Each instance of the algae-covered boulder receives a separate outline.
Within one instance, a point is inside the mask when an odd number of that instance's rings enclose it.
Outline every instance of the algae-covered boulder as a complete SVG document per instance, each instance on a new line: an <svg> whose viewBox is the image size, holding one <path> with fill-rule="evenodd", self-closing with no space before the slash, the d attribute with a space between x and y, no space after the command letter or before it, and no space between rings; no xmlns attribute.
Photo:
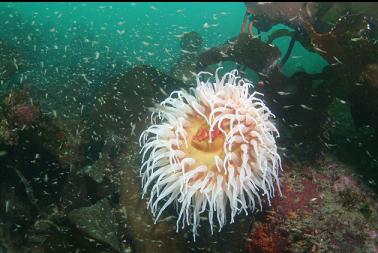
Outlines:
<svg viewBox="0 0 378 253"><path fill-rule="evenodd" d="M185 85L153 67L147 66L136 66L124 74L115 77L109 80L96 94L93 108L88 117L88 121L92 123L92 137L95 141L109 143L116 145L123 143L130 137L134 137L139 136L145 125L149 121L147 111L155 103L159 103L165 99L173 90L179 90ZM96 150L93 146L91 147Z"/></svg>
<svg viewBox="0 0 378 253"><path fill-rule="evenodd" d="M89 236L94 238L111 246L114 250L120 251L120 243L117 236L116 231L115 218L112 209L108 200L104 199L96 203L96 204L89 207L84 207L71 211L68 215L69 220L75 224L77 228L84 232Z"/></svg>

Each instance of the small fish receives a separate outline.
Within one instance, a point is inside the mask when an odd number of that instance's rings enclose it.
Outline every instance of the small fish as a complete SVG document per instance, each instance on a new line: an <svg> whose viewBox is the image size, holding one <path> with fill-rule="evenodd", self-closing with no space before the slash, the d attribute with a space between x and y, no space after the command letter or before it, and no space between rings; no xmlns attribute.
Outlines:
<svg viewBox="0 0 378 253"><path fill-rule="evenodd" d="M326 51L314 46L314 49L318 51L323 53L327 53L327 51Z"/></svg>
<svg viewBox="0 0 378 253"><path fill-rule="evenodd" d="M90 84L93 82L91 81L89 79L88 80L86 74L80 74L80 76L82 76L85 81L89 84Z"/></svg>
<svg viewBox="0 0 378 253"><path fill-rule="evenodd" d="M372 185L376 185L376 183L373 179L369 179L371 180L368 180L368 183Z"/></svg>
<svg viewBox="0 0 378 253"><path fill-rule="evenodd" d="M344 104L348 103L344 100L337 98L338 101L343 104Z"/></svg>
<svg viewBox="0 0 378 253"><path fill-rule="evenodd" d="M165 96L168 96L167 92L163 89L164 88L159 87L160 92Z"/></svg>
<svg viewBox="0 0 378 253"><path fill-rule="evenodd" d="M278 95L282 95L283 96L292 94L290 93L292 92L288 92L281 91L277 92Z"/></svg>
<svg viewBox="0 0 378 253"><path fill-rule="evenodd" d="M303 104L300 105L300 106L305 109L308 110L314 110L312 108L307 106Z"/></svg>
<svg viewBox="0 0 378 253"><path fill-rule="evenodd" d="M351 41L355 42L359 41L363 39L362 37L357 37L359 38L352 38Z"/></svg>
<svg viewBox="0 0 378 253"><path fill-rule="evenodd" d="M185 82L189 80L184 74L182 76L182 80Z"/></svg>
<svg viewBox="0 0 378 253"><path fill-rule="evenodd" d="M16 69L18 72L18 66L16 58L13 58L13 62Z"/></svg>
<svg viewBox="0 0 378 253"><path fill-rule="evenodd" d="M181 49L181 52L188 54L195 54L195 52L193 52Z"/></svg>
<svg viewBox="0 0 378 253"><path fill-rule="evenodd" d="M211 27L216 27L220 24L212 24L204 23L203 28L206 29L210 28Z"/></svg>
<svg viewBox="0 0 378 253"><path fill-rule="evenodd" d="M336 144L332 144L324 142L323 142L325 146L329 149L329 148L337 146Z"/></svg>
<svg viewBox="0 0 378 253"><path fill-rule="evenodd" d="M342 62L335 56L333 56L333 57L337 63L338 64L342 64ZM333 63L332 65L334 65Z"/></svg>
<svg viewBox="0 0 378 253"><path fill-rule="evenodd" d="M203 24L203 28L206 29L210 27L208 23L207 22Z"/></svg>
<svg viewBox="0 0 378 253"><path fill-rule="evenodd" d="M300 124L295 123L291 125L288 126L291 127L300 127L304 125Z"/></svg>
<svg viewBox="0 0 378 253"><path fill-rule="evenodd" d="M179 39L181 39L183 36L183 34L179 34L181 35L175 35L173 36Z"/></svg>
<svg viewBox="0 0 378 253"><path fill-rule="evenodd" d="M132 122L130 122L131 129L131 133L130 136L135 136L136 135L135 132L136 124Z"/></svg>
<svg viewBox="0 0 378 253"><path fill-rule="evenodd" d="M228 55L222 51L220 51L221 56L224 57L228 57Z"/></svg>
<svg viewBox="0 0 378 253"><path fill-rule="evenodd" d="M366 153L369 158L373 158L372 157L371 153L367 150L366 149Z"/></svg>
<svg viewBox="0 0 378 253"><path fill-rule="evenodd" d="M5 203L5 213L8 213L9 208L10 200L6 200Z"/></svg>
<svg viewBox="0 0 378 253"><path fill-rule="evenodd" d="M266 77L268 77L268 75L262 72L258 72L259 75Z"/></svg>
<svg viewBox="0 0 378 253"><path fill-rule="evenodd" d="M117 30L117 32L119 35L123 35L125 32L125 30Z"/></svg>

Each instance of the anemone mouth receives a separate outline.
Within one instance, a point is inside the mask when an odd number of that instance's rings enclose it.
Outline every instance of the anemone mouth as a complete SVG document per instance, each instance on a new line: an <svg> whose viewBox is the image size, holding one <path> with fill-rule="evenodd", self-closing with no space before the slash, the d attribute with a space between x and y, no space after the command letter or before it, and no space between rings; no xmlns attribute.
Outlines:
<svg viewBox="0 0 378 253"><path fill-rule="evenodd" d="M201 166L201 165L205 166L212 171L216 171L216 165L214 161L215 156L224 158L223 145L224 147L225 138L222 132L217 128L211 130L209 126L202 118L193 120L190 128L186 129L187 135L190 142L188 145L184 145L181 149L186 155L186 157L191 157L196 161L196 165ZM186 167L185 170L190 170L190 168Z"/></svg>
<svg viewBox="0 0 378 253"><path fill-rule="evenodd" d="M208 152L213 153L218 151L222 149L225 139L223 135L224 134L220 132L219 128L216 128L212 130L207 125L203 125L198 128L198 129L194 135L191 139L191 145L198 150L202 151L203 152Z"/></svg>
<svg viewBox="0 0 378 253"><path fill-rule="evenodd" d="M244 210L247 214L249 209L253 211L258 204L262 209L261 196L266 197L270 205L270 200L274 195L274 183L279 187L278 171L281 166L274 135L278 136L278 131L270 120L273 115L255 93L249 94L251 84L237 78L237 70L226 74L220 79L216 73L214 83L208 82L201 82L197 76L197 86L191 94L184 91L173 92L161 105L153 123L149 128L142 133L140 141L143 164L141 170L143 189L143 194L150 192L149 206L157 220L165 209L172 203L176 204L178 211L177 230L181 221L182 227L186 224L192 226L194 241L202 212L207 212L211 230L213 232L213 220L217 219L220 230L227 220L227 210L231 210L231 223L234 222L234 216Z"/></svg>

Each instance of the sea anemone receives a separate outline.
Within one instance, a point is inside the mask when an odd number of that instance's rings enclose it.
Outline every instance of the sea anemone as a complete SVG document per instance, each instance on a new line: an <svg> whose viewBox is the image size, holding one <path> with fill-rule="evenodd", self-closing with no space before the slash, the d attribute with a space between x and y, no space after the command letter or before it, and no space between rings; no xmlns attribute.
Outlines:
<svg viewBox="0 0 378 253"><path fill-rule="evenodd" d="M157 221L163 212L170 204L175 203L178 211L177 232L181 223L183 229L186 224L192 226L194 241L202 212L207 213L212 234L215 215L218 222L220 231L227 220L226 215L230 212L230 223L234 222L234 216L244 210L247 215L249 210L254 210L257 204L262 208L261 196L265 197L269 203L275 192L274 181L280 192L278 172L281 168L281 161L277 149L275 138L280 135L270 118L274 116L259 97L263 95L257 92L249 93L253 86L249 81L238 76L237 69L227 73L220 79L218 75L219 68L215 74L215 82L211 82L211 77L205 82L201 81L202 75L212 73L200 72L197 76L197 87L191 88L191 92L183 91L175 91L164 101L153 109L152 118L152 125L141 134L140 140L142 159L141 173L143 189L143 196L149 191L150 197L148 205Z"/></svg>

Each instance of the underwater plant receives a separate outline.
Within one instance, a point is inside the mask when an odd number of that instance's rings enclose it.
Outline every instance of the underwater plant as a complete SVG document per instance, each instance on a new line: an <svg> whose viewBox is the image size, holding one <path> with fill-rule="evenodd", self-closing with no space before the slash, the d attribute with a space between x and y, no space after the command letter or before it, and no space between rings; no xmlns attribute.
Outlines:
<svg viewBox="0 0 378 253"><path fill-rule="evenodd" d="M233 224L235 216L244 210L247 215L249 209L254 210L257 205L262 209L262 195L270 202L275 192L275 182L279 190L279 182L278 173L281 166L281 160L278 153L275 138L280 135L270 118L274 116L259 97L263 94L255 92L249 93L252 84L247 80L239 77L236 69L219 78L218 68L215 75L215 82L211 82L210 78L205 82L201 81L202 75L207 72L200 72L197 76L197 88L191 88L191 93L183 90L172 92L168 98L155 108L152 114L152 125L141 134L140 141L143 164L140 171L142 176L143 194L150 193L150 199L148 205L157 221L163 212L171 203L175 203L179 210L177 224L177 232L181 223L183 229L186 224L192 226L194 240L197 233L201 214L207 211L212 234L214 219L218 220L219 232L227 220L228 205L231 212L230 217Z"/></svg>

